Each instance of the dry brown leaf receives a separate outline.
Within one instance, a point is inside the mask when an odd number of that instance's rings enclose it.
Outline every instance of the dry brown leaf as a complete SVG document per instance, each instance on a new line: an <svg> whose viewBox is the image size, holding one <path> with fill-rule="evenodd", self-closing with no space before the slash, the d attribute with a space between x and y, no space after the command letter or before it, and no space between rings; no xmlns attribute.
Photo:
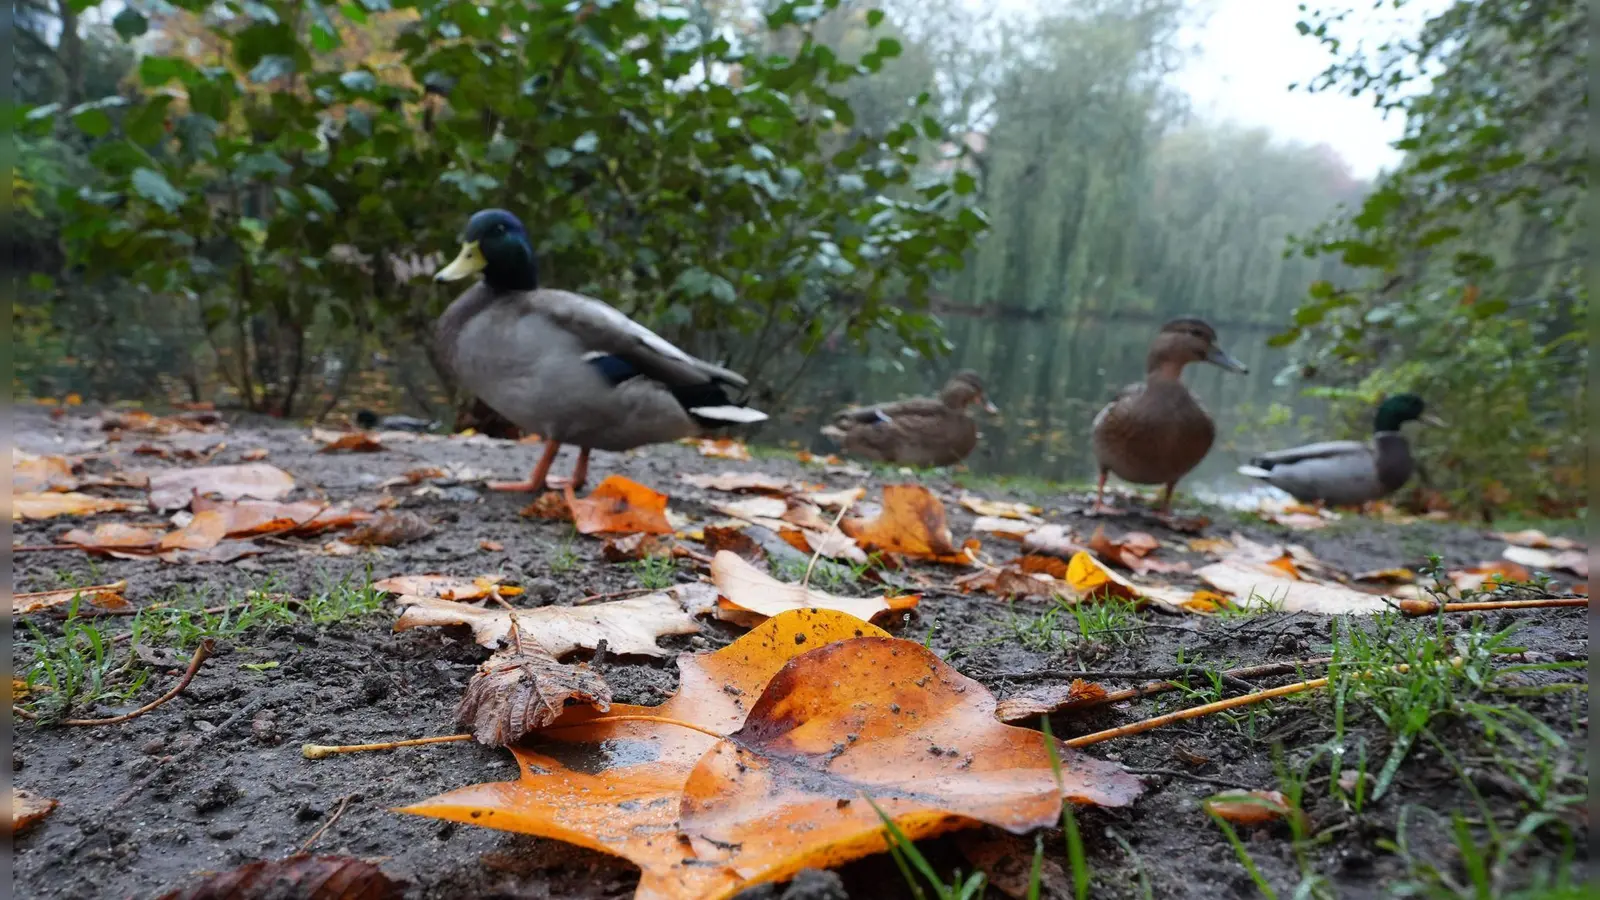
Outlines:
<svg viewBox="0 0 1600 900"><path fill-rule="evenodd" d="M771 496L758 496L717 504L711 504L712 509L724 515L764 525L775 529L783 526L782 516L788 511L788 503L784 498Z"/></svg>
<svg viewBox="0 0 1600 900"><path fill-rule="evenodd" d="M271 452L266 448L251 448L240 453L240 460L244 462L253 462L267 459Z"/></svg>
<svg viewBox="0 0 1600 900"><path fill-rule="evenodd" d="M13 447L13 481L12 490L14 494L72 491L78 486L78 481L73 474L73 461L61 456L37 456Z"/></svg>
<svg viewBox="0 0 1600 900"><path fill-rule="evenodd" d="M58 800L42 797L31 792L13 786L11 793L12 818L11 833L14 836L25 831L42 820L57 808Z"/></svg>
<svg viewBox="0 0 1600 900"><path fill-rule="evenodd" d="M610 689L601 676L585 664L566 665L536 648L519 654L514 651L495 654L482 664L470 681L456 712L457 724L469 727L476 740L489 746L506 746L555 721L571 700L591 706L602 712L610 710Z"/></svg>
<svg viewBox="0 0 1600 900"><path fill-rule="evenodd" d="M1560 551L1583 550L1587 547L1581 542L1561 536L1552 537L1537 529L1527 529L1513 532L1497 532L1490 535L1516 546L1541 549L1550 549Z"/></svg>
<svg viewBox="0 0 1600 900"><path fill-rule="evenodd" d="M843 460L836 455L831 454L824 456L817 456L809 451L801 450L796 455L797 461L806 464L830 466L837 466L842 464Z"/></svg>
<svg viewBox="0 0 1600 900"><path fill-rule="evenodd" d="M13 593L12 616L22 615L70 604L76 598L82 597L80 602L105 610L124 610L132 608L123 595L129 585L125 579L110 584L36 592L23 592Z"/></svg>
<svg viewBox="0 0 1600 900"><path fill-rule="evenodd" d="M1236 790L1217 794L1204 801L1203 806L1208 812L1233 824L1250 826L1266 824L1291 815L1294 811L1289 805L1284 795L1278 791L1240 791Z"/></svg>
<svg viewBox="0 0 1600 900"><path fill-rule="evenodd" d="M723 472L715 474L679 474L679 480L687 484L704 489L728 492L749 492L782 495L805 492L809 486L761 472Z"/></svg>
<svg viewBox="0 0 1600 900"><path fill-rule="evenodd" d="M1039 507L1017 501L997 501L989 500L969 494L963 494L957 499L960 505L981 517L1013 519L1037 524L1043 521L1039 516L1042 511Z"/></svg>
<svg viewBox="0 0 1600 900"><path fill-rule="evenodd" d="M396 599L405 609L393 627L396 632L423 626L469 625L478 644L496 650L509 647L513 616L525 650L536 647L557 658L579 648L593 649L603 640L611 653L665 656L672 652L655 644L659 636L699 632L699 627L685 610L680 591L671 589L641 597L574 607L549 606L531 609L484 608L461 602L406 594Z"/></svg>
<svg viewBox="0 0 1600 900"><path fill-rule="evenodd" d="M833 491L810 490L801 495L803 499L819 507L836 509L850 506L862 499L866 495L866 490L863 486Z"/></svg>
<svg viewBox="0 0 1600 900"><path fill-rule="evenodd" d="M758 563L765 560L766 552L755 540L738 528L718 526L706 526L702 533L702 542L710 554L714 556L721 552L731 552L748 561Z"/></svg>
<svg viewBox="0 0 1600 900"><path fill-rule="evenodd" d="M204 551L215 547L227 536L229 523L226 514L217 510L206 510L194 514L186 525L161 537L158 546L160 551L179 550Z"/></svg>
<svg viewBox="0 0 1600 900"><path fill-rule="evenodd" d="M218 511L226 517L228 538L244 538L264 535L285 534L310 535L358 524L372 519L373 513L312 501L283 502L260 500L219 500L207 497L195 497L191 507L196 515L209 511Z"/></svg>
<svg viewBox="0 0 1600 900"><path fill-rule="evenodd" d="M388 878L377 865L352 857L329 855L297 855L280 860L251 862L231 871L210 876L190 886L165 893L157 900L400 900L404 883Z"/></svg>
<svg viewBox="0 0 1600 900"><path fill-rule="evenodd" d="M1062 800L1120 806L1131 803L1142 787L1121 768L1055 744L1059 781L1041 734L996 722L992 695L916 642L891 639L864 621L828 610L796 610L780 615L718 653L681 657L680 690L661 707L613 706L612 715L653 716L659 721L609 721L581 708L571 709L536 739L510 748L522 767L521 779L457 790L401 810L435 818L561 839L622 856L642 869L637 898L726 898L753 884L787 878L802 868L829 868L886 848L881 822L868 796L913 839L984 821L1020 835L1059 820ZM660 719L677 720L730 737L726 741ZM617 753L624 747L649 747L648 753Z"/></svg>
<svg viewBox="0 0 1600 900"><path fill-rule="evenodd" d="M1351 577L1356 581L1386 584L1409 584L1416 581L1416 574L1408 568L1389 568L1359 573Z"/></svg>
<svg viewBox="0 0 1600 900"><path fill-rule="evenodd" d="M1030 553L1046 554L1064 559L1069 559L1088 548L1079 542L1070 530L1061 525L1049 524L1040 527L1024 537L1023 542L1024 549Z"/></svg>
<svg viewBox="0 0 1600 900"><path fill-rule="evenodd" d="M750 461L752 458L747 446L743 443L732 439L722 438L695 439L693 442L702 456L740 461Z"/></svg>
<svg viewBox="0 0 1600 900"><path fill-rule="evenodd" d="M1000 567L989 567L956 578L952 584L966 591L982 591L1003 598L1072 596L1071 587L1046 571L1027 571L1016 562Z"/></svg>
<svg viewBox="0 0 1600 900"><path fill-rule="evenodd" d="M831 559L841 560L858 565L867 563L869 557L851 537L836 529L818 531L790 528L783 528L778 531L779 536L802 553L816 553Z"/></svg>
<svg viewBox="0 0 1600 900"><path fill-rule="evenodd" d="M1194 552L1220 556L1231 553L1236 547L1228 538L1214 537L1198 537L1189 539L1187 543L1188 549Z"/></svg>
<svg viewBox="0 0 1600 900"><path fill-rule="evenodd" d="M1241 609L1274 610L1334 615L1339 614L1373 614L1393 608L1382 598L1340 585L1298 580L1274 573L1272 569L1245 564L1232 558L1203 567L1196 572L1197 576L1231 599L1234 606Z"/></svg>
<svg viewBox="0 0 1600 900"><path fill-rule="evenodd" d="M666 495L619 475L611 475L599 484L591 494L584 498L576 498L570 486L565 489L565 498L577 529L581 534L622 533L672 534L673 530L665 515L668 499Z"/></svg>
<svg viewBox="0 0 1600 900"><path fill-rule="evenodd" d="M14 493L11 498L12 520L30 519L35 520L66 516L81 516L107 512L143 510L145 506L139 502L97 497L77 492L47 492L43 493Z"/></svg>
<svg viewBox="0 0 1600 900"><path fill-rule="evenodd" d="M454 601L482 600L496 593L505 598L523 594L523 588L503 584L500 575L486 575L470 578L433 574L392 576L376 582L371 585L374 590L393 595L408 595Z"/></svg>
<svg viewBox="0 0 1600 900"><path fill-rule="evenodd" d="M1589 563L1586 551L1579 549L1572 549L1557 551L1513 545L1506 548L1503 552L1503 558L1515 564L1534 569L1549 571L1565 571L1587 579L1589 572Z"/></svg>
<svg viewBox="0 0 1600 900"><path fill-rule="evenodd" d="M350 533L344 540L348 544L359 546L396 546L427 538L435 529L426 519L414 512L393 510L380 513L369 522Z"/></svg>
<svg viewBox="0 0 1600 900"><path fill-rule="evenodd" d="M501 543L491 540L485 539L479 541L478 545L480 549L489 552L504 552L504 547Z"/></svg>
<svg viewBox="0 0 1600 900"><path fill-rule="evenodd" d="M992 534L1001 538L1021 542L1038 529L1038 526L1023 520L990 516L980 516L972 523L972 530L979 533Z"/></svg>
<svg viewBox="0 0 1600 900"><path fill-rule="evenodd" d="M250 541L235 541L229 540L211 547L197 550L173 549L160 553L158 558L164 562L178 564L230 563L246 557L267 554L268 549Z"/></svg>
<svg viewBox="0 0 1600 900"><path fill-rule="evenodd" d="M953 838L957 847L973 866L985 874L985 882L1007 896L1021 900L1034 895L1053 898L1073 896L1072 884L1060 863L1052 858L1041 858L1037 881L1034 876L1035 842L991 828L981 831L962 831Z"/></svg>
<svg viewBox="0 0 1600 900"><path fill-rule="evenodd" d="M843 530L854 538L865 549L892 553L954 565L973 565L980 545L976 539L969 540L964 547L956 547L950 534L942 504L926 487L914 484L884 485L882 512L874 519L867 521L846 519Z"/></svg>
<svg viewBox="0 0 1600 900"><path fill-rule="evenodd" d="M919 595L853 598L836 596L810 587L778 581L732 552L722 551L715 555L710 567L711 578L725 601L718 604L718 617L745 623L751 622L747 614L753 613L758 617L770 617L789 610L806 608L836 610L866 621L885 612L914 608L920 599Z"/></svg>
<svg viewBox="0 0 1600 900"><path fill-rule="evenodd" d="M1485 585L1492 585L1502 583L1525 583L1531 581L1532 575L1527 568L1513 561L1503 559L1494 561L1484 562L1464 570L1452 570L1445 573L1458 590L1465 591L1484 589Z"/></svg>
<svg viewBox="0 0 1600 900"><path fill-rule="evenodd" d="M324 444L317 452L322 453L351 452L362 453L379 452L386 449L382 442L373 435L363 432L353 432L340 434Z"/></svg>
<svg viewBox="0 0 1600 900"><path fill-rule="evenodd" d="M1295 530L1313 530L1322 528L1340 520L1339 514L1323 508L1296 503L1281 504L1263 503L1257 512L1261 520Z"/></svg>
<svg viewBox="0 0 1600 900"><path fill-rule="evenodd" d="M161 511L187 507L196 496L216 496L226 500L249 498L264 500L279 500L294 489L294 479L288 473L267 463L248 463L244 464L167 470L150 473L150 504Z"/></svg>
<svg viewBox="0 0 1600 900"><path fill-rule="evenodd" d="M640 560L650 557L670 556L672 551L670 542L656 535L640 533L606 537L601 552L604 561L615 563Z"/></svg>
<svg viewBox="0 0 1600 900"><path fill-rule="evenodd" d="M1148 601L1174 612L1201 613L1213 613L1221 606L1230 606L1226 599L1208 591L1195 591L1167 586L1136 583L1114 572L1085 551L1074 556L1067 564L1066 580L1082 598L1101 598L1109 596L1138 601Z"/></svg>
<svg viewBox="0 0 1600 900"><path fill-rule="evenodd" d="M562 492L547 491L536 498L518 512L521 517L558 520L572 520L572 513Z"/></svg>
<svg viewBox="0 0 1600 900"><path fill-rule="evenodd" d="M1107 697L1107 690L1099 684L1081 679L1073 679L1069 685L1053 684L1010 697L997 703L996 716L1002 722L1018 722L1076 707L1097 705Z"/></svg>
<svg viewBox="0 0 1600 900"><path fill-rule="evenodd" d="M110 554L125 553L145 555L155 553L162 538L162 532L147 528L118 523L105 523L96 527L92 533L79 529L72 529L61 537L61 542L77 545L90 552Z"/></svg>

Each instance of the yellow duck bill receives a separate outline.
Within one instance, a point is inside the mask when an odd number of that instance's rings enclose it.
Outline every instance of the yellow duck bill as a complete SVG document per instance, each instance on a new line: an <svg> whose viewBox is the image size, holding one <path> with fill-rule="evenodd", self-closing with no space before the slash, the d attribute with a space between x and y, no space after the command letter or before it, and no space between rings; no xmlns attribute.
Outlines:
<svg viewBox="0 0 1600 900"><path fill-rule="evenodd" d="M434 277L435 281L444 282L460 280L481 272L486 266L486 261L477 241L464 243L456 258L447 266L436 273Z"/></svg>

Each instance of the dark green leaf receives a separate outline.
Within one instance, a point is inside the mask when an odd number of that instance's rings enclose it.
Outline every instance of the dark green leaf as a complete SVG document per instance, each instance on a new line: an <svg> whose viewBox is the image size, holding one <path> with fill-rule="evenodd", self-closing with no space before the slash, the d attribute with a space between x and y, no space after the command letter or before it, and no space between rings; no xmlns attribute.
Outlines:
<svg viewBox="0 0 1600 900"><path fill-rule="evenodd" d="M135 193L160 207L168 213L173 212L183 204L185 199L183 193L174 188L163 174L151 168L138 168L132 174L130 183Z"/></svg>
<svg viewBox="0 0 1600 900"><path fill-rule="evenodd" d="M126 41L141 36L147 32L149 23L145 15L132 7L124 6L122 10L115 15L112 21L114 30Z"/></svg>

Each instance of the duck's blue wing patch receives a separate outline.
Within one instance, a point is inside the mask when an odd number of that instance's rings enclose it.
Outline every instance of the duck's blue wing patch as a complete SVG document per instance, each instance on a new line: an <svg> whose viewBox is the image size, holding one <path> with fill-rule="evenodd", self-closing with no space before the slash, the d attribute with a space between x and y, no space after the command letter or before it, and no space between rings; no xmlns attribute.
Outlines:
<svg viewBox="0 0 1600 900"><path fill-rule="evenodd" d="M595 354L586 358L586 362L597 369L607 380L613 386L619 385L641 374L640 370L627 360L615 355Z"/></svg>

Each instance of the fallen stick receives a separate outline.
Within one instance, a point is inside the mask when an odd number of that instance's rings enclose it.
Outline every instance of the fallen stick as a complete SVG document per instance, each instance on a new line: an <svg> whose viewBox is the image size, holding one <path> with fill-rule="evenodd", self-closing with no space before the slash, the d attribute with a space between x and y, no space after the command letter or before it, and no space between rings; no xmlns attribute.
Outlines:
<svg viewBox="0 0 1600 900"><path fill-rule="evenodd" d="M298 852L302 854L306 853L313 844L334 824L339 820L351 800L356 795L345 795L341 799L337 808L330 818L309 837L301 846Z"/></svg>
<svg viewBox="0 0 1600 900"><path fill-rule="evenodd" d="M1333 660L1332 656L1281 663L1265 664L1223 671L1218 674L1226 680L1255 678L1291 674L1303 667L1330 664ZM1172 681L1152 681L1140 686L1107 693L1104 697L1078 704L1085 707L1136 699L1161 693L1180 689L1185 686ZM1197 670L1190 674L1205 675L1205 670Z"/></svg>
<svg viewBox="0 0 1600 900"><path fill-rule="evenodd" d="M1449 602L1442 604L1432 600L1413 599L1400 601L1398 605L1401 612L1408 616L1421 616L1435 614L1441 611L1448 613L1459 612L1538 608L1586 607L1590 604L1587 597L1578 598L1552 598L1532 600L1491 601L1469 602Z"/></svg>
<svg viewBox="0 0 1600 900"><path fill-rule="evenodd" d="M455 734L357 745L330 745L306 744L302 746L302 756L308 759L321 759L332 755L392 749L440 743L469 741L474 737L470 734Z"/></svg>
<svg viewBox="0 0 1600 900"><path fill-rule="evenodd" d="M214 642L208 638L197 647L187 669L177 684L165 694L145 705L127 714L101 719L68 719L62 720L55 724L70 726L98 726L124 723L151 711L175 698L186 688L214 648ZM13 712L21 718L37 721L37 716L13 705Z"/></svg>
<svg viewBox="0 0 1600 900"><path fill-rule="evenodd" d="M1320 688L1328 685L1329 677L1323 677L1209 703L1063 741L1068 747L1079 748L1112 739L1140 733L1179 721L1195 718L1292 694Z"/></svg>

